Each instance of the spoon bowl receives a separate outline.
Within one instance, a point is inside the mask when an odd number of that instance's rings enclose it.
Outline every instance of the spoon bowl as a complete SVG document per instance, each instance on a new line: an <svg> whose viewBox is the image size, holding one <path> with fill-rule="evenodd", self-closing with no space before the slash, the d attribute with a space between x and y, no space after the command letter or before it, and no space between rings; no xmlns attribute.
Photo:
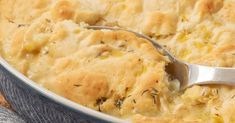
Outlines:
<svg viewBox="0 0 235 123"><path fill-rule="evenodd" d="M160 51L163 55L168 56L171 62L166 66L166 72L172 77L179 80L180 82L180 89L184 89L196 84L199 85L208 85L212 84L229 85L235 85L235 70L234 68L214 67L207 66L194 64L184 62L179 60L175 57L166 49L159 44L153 39L145 35L129 30L117 27L97 26L87 26L86 28L90 29L99 30L104 30L102 29L109 30L120 30L130 32L134 34L138 37L145 39L153 44L156 49Z"/></svg>

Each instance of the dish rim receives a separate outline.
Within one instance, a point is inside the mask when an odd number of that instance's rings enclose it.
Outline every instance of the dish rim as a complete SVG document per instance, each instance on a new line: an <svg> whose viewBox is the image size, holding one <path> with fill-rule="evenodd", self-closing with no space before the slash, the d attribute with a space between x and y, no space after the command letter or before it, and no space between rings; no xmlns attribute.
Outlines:
<svg viewBox="0 0 235 123"><path fill-rule="evenodd" d="M114 122L131 123L129 122L131 121L122 119L103 113L99 112L90 108L84 106L78 103L72 101L54 93L55 92L50 91L43 87L39 85L35 82L31 80L18 71L14 68L5 60L0 55L0 65L2 66L9 72L17 78L26 85L37 92L41 95L59 104L65 106L63 107L69 108L79 113L80 112L87 115L104 121L110 122Z"/></svg>

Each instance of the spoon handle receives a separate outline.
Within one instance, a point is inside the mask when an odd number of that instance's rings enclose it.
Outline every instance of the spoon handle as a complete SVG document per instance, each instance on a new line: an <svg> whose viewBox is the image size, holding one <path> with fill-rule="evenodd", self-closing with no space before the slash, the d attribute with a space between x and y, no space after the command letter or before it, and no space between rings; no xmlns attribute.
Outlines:
<svg viewBox="0 0 235 123"><path fill-rule="evenodd" d="M188 86L196 84L220 84L235 85L235 70L234 68L230 68L214 67L205 66L192 64L188 64L189 74L189 81Z"/></svg>

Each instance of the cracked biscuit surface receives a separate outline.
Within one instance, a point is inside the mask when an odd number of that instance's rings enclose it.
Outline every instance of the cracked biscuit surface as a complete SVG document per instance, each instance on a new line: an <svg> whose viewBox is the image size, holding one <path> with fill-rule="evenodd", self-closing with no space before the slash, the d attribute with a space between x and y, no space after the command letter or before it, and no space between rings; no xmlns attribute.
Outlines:
<svg viewBox="0 0 235 123"><path fill-rule="evenodd" d="M83 28L83 24L96 25L117 26L146 34L160 43L179 59L192 63L214 66L231 67L235 67L235 0L229 0L117 0L98 0L94 1L88 0L0 0L0 54L4 58L13 66L25 75L39 84L54 92L78 103L102 112L127 119L131 118L135 122L173 122L200 123L206 122L217 123L233 123L235 120L233 116L235 104L234 96L235 94L234 87L220 86L194 86L182 92L177 92L177 81L169 79L164 66L169 62L166 57L162 56L152 45L130 33L121 31L96 30L90 30Z"/></svg>

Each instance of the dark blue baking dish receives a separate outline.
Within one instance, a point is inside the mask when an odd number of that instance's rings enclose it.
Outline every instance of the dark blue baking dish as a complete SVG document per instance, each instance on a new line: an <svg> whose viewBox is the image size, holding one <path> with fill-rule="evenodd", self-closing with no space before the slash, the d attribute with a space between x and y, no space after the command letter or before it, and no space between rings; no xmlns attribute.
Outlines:
<svg viewBox="0 0 235 123"><path fill-rule="evenodd" d="M71 101L52 92L38 85L34 82L30 80L22 74L9 65L4 59L0 57L0 90L5 97L7 101L11 104L13 110L15 110L18 114L20 116L27 122L31 123L97 123L116 122L114 123L121 122L129 122L131 121L121 119L105 114L99 112L88 108L76 103Z"/></svg>

